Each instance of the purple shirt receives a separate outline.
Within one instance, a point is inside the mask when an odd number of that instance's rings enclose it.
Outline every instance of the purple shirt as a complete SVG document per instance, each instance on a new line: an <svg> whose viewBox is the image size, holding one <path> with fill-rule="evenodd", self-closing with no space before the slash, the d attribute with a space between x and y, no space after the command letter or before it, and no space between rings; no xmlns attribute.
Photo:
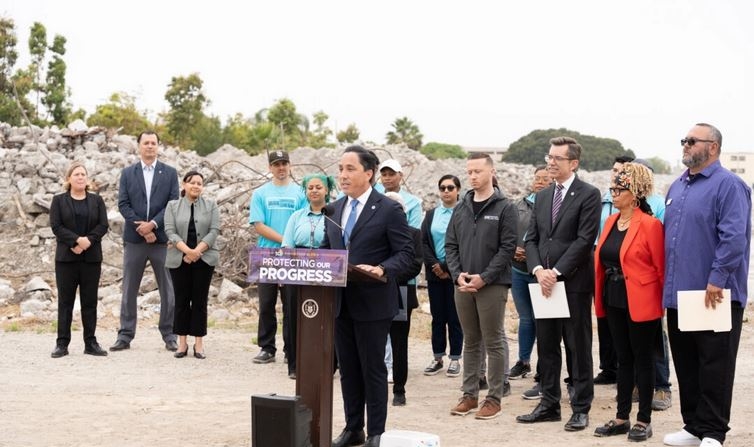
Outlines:
<svg viewBox="0 0 754 447"><path fill-rule="evenodd" d="M718 160L690 179L688 170L672 183L666 197L665 226L665 279L663 297L663 307L677 309L677 292L687 290L705 290L708 283L726 289L731 289L731 299L746 306L751 234L751 189L737 176L723 167Z"/></svg>

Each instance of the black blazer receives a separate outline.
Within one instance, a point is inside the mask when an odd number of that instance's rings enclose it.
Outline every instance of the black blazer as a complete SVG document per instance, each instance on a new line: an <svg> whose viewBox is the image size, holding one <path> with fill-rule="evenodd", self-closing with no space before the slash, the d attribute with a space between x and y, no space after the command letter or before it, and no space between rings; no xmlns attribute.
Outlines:
<svg viewBox="0 0 754 447"><path fill-rule="evenodd" d="M101 196L87 192L86 199L88 210L87 234L80 235L76 233L76 226L73 199L68 191L54 196L52 202L50 210L50 224L57 241L55 262L102 262L102 256L101 239L109 229L106 206ZM70 249L76 246L76 240L81 236L86 236L91 242L91 246L81 254L75 254Z"/></svg>
<svg viewBox="0 0 754 447"><path fill-rule="evenodd" d="M553 224L551 219L553 198L555 188L554 184L537 193L530 223L525 242L528 272L538 265L548 269L555 269L560 272L565 282L567 292L594 293L593 249L599 226L601 209L601 197L598 189L576 177L564 197L557 219Z"/></svg>
<svg viewBox="0 0 754 447"><path fill-rule="evenodd" d="M371 321L391 319L397 314L400 293L397 280L401 273L410 270L415 260L412 236L405 213L399 203L386 197L373 189L350 235L348 248L349 254L348 263L353 264L383 265L387 283L358 283L349 281L346 288L340 288L336 305L336 316L340 316L344 308L352 319L358 321ZM345 196L328 206L332 213L333 224L329 219L325 221L325 234L321 248L345 249L339 225L349 197Z"/></svg>

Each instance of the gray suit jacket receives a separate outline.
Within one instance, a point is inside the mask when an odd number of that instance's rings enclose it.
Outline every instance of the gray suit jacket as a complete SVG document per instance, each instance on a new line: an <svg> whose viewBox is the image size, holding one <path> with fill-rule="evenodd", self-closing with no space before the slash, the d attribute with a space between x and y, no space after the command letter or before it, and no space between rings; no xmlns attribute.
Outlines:
<svg viewBox="0 0 754 447"><path fill-rule="evenodd" d="M191 202L184 197L177 200L170 201L167 205L164 216L165 231L171 244L168 248L165 264L167 268L179 268L184 254L174 246L179 242L185 242L187 237L189 220L191 213ZM219 253L215 246L215 242L220 230L220 222L219 209L215 201L204 198L200 196L194 204L194 222L197 234L197 243L202 241L206 243L210 248L202 254L201 259L209 265L216 266L219 260Z"/></svg>

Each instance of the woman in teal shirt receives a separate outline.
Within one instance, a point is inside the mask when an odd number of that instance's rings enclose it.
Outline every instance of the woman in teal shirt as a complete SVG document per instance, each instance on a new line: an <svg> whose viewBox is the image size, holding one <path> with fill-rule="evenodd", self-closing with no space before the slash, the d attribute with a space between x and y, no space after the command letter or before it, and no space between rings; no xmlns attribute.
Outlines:
<svg viewBox="0 0 754 447"><path fill-rule="evenodd" d="M324 237L324 215L322 211L325 205L329 202L331 193L335 185L335 180L329 176L317 173L318 174L309 174L304 177L302 184L309 206L294 212L289 219L283 234L282 247L287 248L319 248ZM295 342L297 335L297 312L291 312L292 319L289 329L289 338L294 341L293 348L289 347L288 358L288 374L291 379L296 379L296 361ZM293 293L297 295L299 290L295 290Z"/></svg>

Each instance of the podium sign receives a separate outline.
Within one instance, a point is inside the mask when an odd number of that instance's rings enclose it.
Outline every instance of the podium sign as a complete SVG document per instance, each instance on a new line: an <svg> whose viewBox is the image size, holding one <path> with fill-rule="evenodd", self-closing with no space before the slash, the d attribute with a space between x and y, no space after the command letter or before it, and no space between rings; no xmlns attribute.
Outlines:
<svg viewBox="0 0 754 447"><path fill-rule="evenodd" d="M307 248L266 248L252 247L249 252L249 273L247 279L248 283L264 283L298 285L309 285L333 287L345 287L347 282L348 260L348 250L311 249Z"/></svg>

